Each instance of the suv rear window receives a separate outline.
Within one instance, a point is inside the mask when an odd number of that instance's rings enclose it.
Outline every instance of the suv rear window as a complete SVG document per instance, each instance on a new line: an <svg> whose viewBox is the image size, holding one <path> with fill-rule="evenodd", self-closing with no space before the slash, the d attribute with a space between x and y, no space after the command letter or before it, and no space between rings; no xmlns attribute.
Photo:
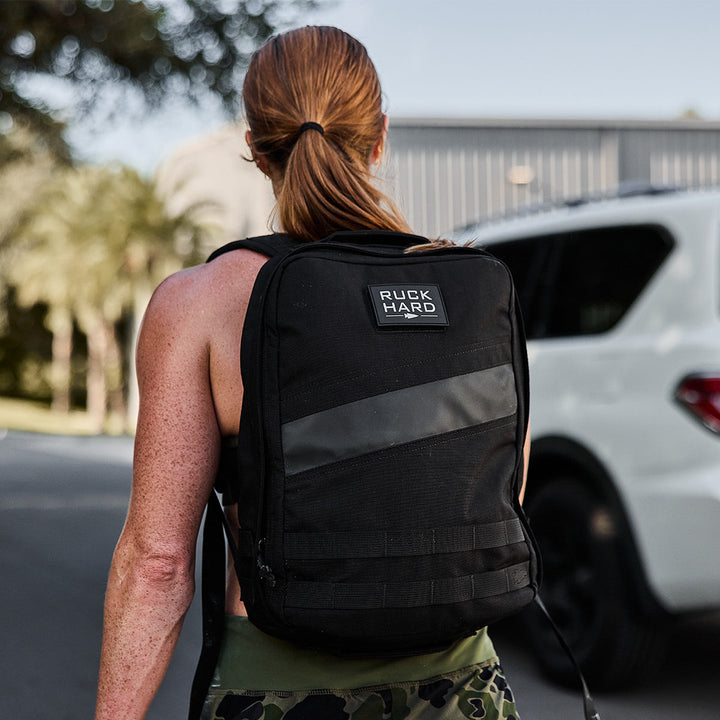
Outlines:
<svg viewBox="0 0 720 720"><path fill-rule="evenodd" d="M528 339L600 334L612 329L627 312L671 251L673 242L668 232L661 227L637 225L603 228L541 236L489 245L487 249L509 266L515 281L525 322Z"/></svg>

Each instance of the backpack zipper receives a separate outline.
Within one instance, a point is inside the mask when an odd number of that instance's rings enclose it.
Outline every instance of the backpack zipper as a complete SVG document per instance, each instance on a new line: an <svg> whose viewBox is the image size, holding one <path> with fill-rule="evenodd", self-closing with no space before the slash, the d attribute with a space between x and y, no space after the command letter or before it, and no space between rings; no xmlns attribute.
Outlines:
<svg viewBox="0 0 720 720"><path fill-rule="evenodd" d="M256 376L256 381L253 385L255 392L253 402L257 426L257 439L260 455L258 473L258 496L257 513L255 521L255 555L254 560L258 576L263 585L273 588L277 582L271 567L265 561L264 549L267 543L267 528L263 526L262 521L266 499L266 463L264 419L261 404L264 386L263 372L259 371ZM284 252L269 258L268 262L274 262L274 267L269 266L270 278L264 282L266 288L270 286L275 275L278 271L280 262L286 256ZM258 332L256 354L254 362L256 368L263 368L264 337L262 332ZM266 312L267 292L260 299L261 306L257 317L253 319L263 326Z"/></svg>
<svg viewBox="0 0 720 720"><path fill-rule="evenodd" d="M257 542L257 551L256 562L259 578L272 588L276 586L276 579L270 567L264 562L263 549L263 545L267 542L267 538L262 537Z"/></svg>

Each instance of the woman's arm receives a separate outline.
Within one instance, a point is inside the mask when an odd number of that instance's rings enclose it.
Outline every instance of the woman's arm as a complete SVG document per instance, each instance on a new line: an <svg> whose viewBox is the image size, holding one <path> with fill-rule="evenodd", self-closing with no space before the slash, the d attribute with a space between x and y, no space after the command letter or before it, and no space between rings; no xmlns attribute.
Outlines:
<svg viewBox="0 0 720 720"><path fill-rule="evenodd" d="M523 503L526 489L530 454L531 437L530 430L530 424L528 423L523 450L523 480L519 496L520 505Z"/></svg>
<svg viewBox="0 0 720 720"><path fill-rule="evenodd" d="M203 267L181 272L161 285L154 295L143 322L137 353L137 368L141 402L135 444L132 491L128 515L112 561L105 602L104 628L96 715L96 720L136 720L144 717L164 675L178 639L182 623L194 593L194 563L196 536L217 469L220 438L210 387L210 331L203 295Z"/></svg>

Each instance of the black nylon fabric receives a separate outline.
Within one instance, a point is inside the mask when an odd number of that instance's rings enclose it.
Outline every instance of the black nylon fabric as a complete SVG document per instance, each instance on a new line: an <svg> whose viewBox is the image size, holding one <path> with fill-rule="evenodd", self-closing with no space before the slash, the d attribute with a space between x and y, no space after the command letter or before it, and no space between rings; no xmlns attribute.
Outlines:
<svg viewBox="0 0 720 720"><path fill-rule="evenodd" d="M243 336L242 374L245 391L238 454L243 488L229 488L233 496L243 498L238 511L241 526L253 535L250 544L255 575L242 588L250 619L268 633L341 653L400 655L436 650L528 604L537 592L539 561L517 499L522 467L521 453L527 420L527 367L522 329L509 273L501 263L480 251L457 248L405 254L403 245L418 244L418 237L367 232L334 236L334 243L314 243L289 252L287 238L279 242L279 253L264 266L254 288ZM513 368L512 415L457 429L451 423L428 436L287 474L282 443L282 425L348 404L380 396L404 398L398 391L507 365ZM300 552L285 535L352 533L370 539L384 533L429 534L446 528L490 526L504 523L521 529L491 548L450 547L443 553L413 551L391 557L357 557L357 551ZM370 285L403 289L432 285L440 289L449 324L444 327L418 325L378 326L368 290ZM375 439L405 415L383 401L369 417Z"/></svg>

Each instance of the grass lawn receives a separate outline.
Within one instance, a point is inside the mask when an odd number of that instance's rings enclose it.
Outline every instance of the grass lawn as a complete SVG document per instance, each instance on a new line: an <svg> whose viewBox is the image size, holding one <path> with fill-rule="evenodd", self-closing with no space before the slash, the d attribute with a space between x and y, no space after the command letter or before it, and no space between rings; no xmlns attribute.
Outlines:
<svg viewBox="0 0 720 720"><path fill-rule="evenodd" d="M46 405L18 399L0 397L0 428L7 430L14 430L54 434L84 435L91 434L90 422L85 412L79 411L74 411L68 414L62 414L54 412Z"/></svg>

